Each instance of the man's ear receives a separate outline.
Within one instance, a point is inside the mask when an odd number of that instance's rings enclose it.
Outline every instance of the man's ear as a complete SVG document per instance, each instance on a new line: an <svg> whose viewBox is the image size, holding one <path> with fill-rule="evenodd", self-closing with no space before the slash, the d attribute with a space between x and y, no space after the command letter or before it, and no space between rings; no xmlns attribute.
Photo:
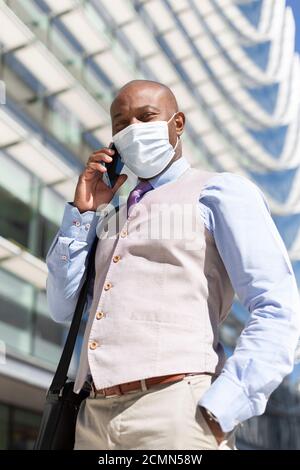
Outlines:
<svg viewBox="0 0 300 470"><path fill-rule="evenodd" d="M185 116L183 112L178 112L175 117L176 132L178 136L181 136L184 131L185 123Z"/></svg>

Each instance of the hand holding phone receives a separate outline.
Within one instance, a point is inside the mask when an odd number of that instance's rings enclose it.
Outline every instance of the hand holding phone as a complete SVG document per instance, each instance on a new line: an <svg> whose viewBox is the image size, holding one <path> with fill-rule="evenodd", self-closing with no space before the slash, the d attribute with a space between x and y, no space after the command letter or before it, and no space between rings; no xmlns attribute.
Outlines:
<svg viewBox="0 0 300 470"><path fill-rule="evenodd" d="M106 147L93 152L90 156L84 170L79 177L75 192L73 205L82 213L86 211L96 211L99 206L110 202L120 187L127 180L127 175L125 174L120 175L121 169L124 166L118 157L114 163L115 150ZM105 178L102 177L106 174Z"/></svg>

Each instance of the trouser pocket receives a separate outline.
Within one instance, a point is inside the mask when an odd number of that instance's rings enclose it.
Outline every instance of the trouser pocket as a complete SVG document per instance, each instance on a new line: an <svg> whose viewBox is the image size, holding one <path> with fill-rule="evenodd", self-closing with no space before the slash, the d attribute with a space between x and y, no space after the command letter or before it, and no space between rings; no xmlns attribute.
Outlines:
<svg viewBox="0 0 300 470"><path fill-rule="evenodd" d="M189 387L191 400L195 411L195 419L202 431L206 441L207 441L210 449L218 449L219 445L217 440L205 419L198 403L203 394L207 391L211 384L212 377L207 375L199 374L198 375L188 376L184 379L188 387Z"/></svg>
<svg viewBox="0 0 300 470"><path fill-rule="evenodd" d="M196 410L196 419L199 424L210 439L215 448L221 450L237 450L236 446L236 442L235 436L238 425L230 432L226 434L223 441L219 444L215 436L204 417L200 407L198 403L203 394L208 390L211 385L213 381L213 377L208 376L199 374L194 376L186 377L186 382L190 389L191 396Z"/></svg>

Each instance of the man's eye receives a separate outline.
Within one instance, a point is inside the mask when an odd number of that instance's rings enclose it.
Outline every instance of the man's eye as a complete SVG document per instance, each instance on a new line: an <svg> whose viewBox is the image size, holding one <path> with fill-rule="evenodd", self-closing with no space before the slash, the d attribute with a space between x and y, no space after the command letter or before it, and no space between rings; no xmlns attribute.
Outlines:
<svg viewBox="0 0 300 470"><path fill-rule="evenodd" d="M142 121L147 120L153 117L154 115L151 113L145 113L142 117L141 119Z"/></svg>

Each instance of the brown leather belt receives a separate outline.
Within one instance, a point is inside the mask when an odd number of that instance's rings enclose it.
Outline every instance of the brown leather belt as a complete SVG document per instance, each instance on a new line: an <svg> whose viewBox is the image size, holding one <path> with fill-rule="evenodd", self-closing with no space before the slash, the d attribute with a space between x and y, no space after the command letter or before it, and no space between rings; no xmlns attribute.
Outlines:
<svg viewBox="0 0 300 470"><path fill-rule="evenodd" d="M145 391L155 385L160 384L170 383L181 380L186 376L192 375L196 375L200 374L209 375L213 376L214 374L206 372L194 373L186 373L161 376L157 377L153 377L145 379L120 384L113 386L100 389L96 389L94 384L92 381L92 387L95 398L98 395L102 395L105 397L111 397L120 396L130 392L134 392L140 390Z"/></svg>

